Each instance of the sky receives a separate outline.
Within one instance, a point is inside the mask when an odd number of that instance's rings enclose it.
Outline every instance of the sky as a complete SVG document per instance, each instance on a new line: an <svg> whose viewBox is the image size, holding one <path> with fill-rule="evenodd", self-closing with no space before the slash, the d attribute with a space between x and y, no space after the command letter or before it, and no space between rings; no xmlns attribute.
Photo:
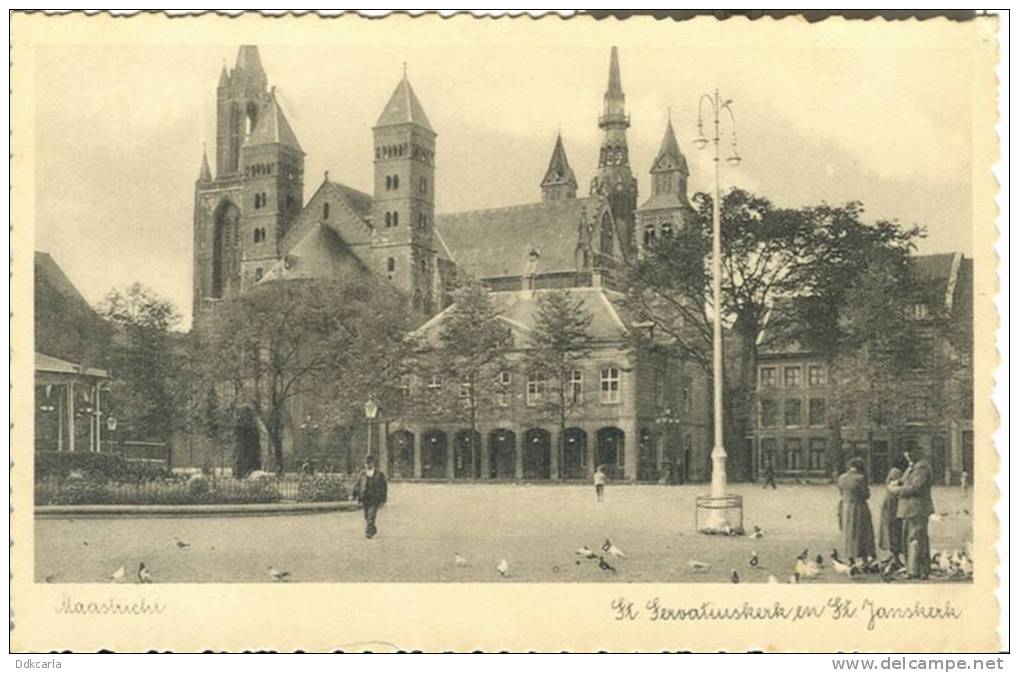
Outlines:
<svg viewBox="0 0 1019 673"><path fill-rule="evenodd" d="M456 30L443 37L400 40L402 32L368 21L345 39L323 40L321 45L282 40L260 46L262 64L305 151L305 200L311 197L328 169L331 179L368 191L372 172L371 128L406 66L411 82L437 134L437 212L442 213L539 201L540 182L559 131L584 195L595 170L600 137L597 121L606 84L610 45L619 45L623 89L632 123L628 136L631 165L639 181L639 203L650 193L648 171L659 146L669 113L690 167L690 193L710 189L711 155L695 148L699 97L717 87L734 102L741 167L723 169L722 187L741 186L785 206L862 201L868 219L892 219L928 229L919 252L972 251L972 63L967 51L946 40L894 41L841 40L838 33L752 44L691 32L678 23L672 34L642 41L631 31L591 30L572 40L531 28L494 32L482 25ZM115 43L40 47L36 56L36 249L49 252L90 302L99 303L111 288L139 282L176 303L187 325L191 309L193 195L204 143L212 150L215 140L215 90L222 64L233 65L238 44Z"/></svg>

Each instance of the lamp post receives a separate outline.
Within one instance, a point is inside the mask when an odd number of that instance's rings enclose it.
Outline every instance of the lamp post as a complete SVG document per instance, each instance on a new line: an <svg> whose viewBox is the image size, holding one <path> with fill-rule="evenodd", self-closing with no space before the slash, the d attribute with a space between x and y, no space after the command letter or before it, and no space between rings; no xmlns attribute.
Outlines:
<svg viewBox="0 0 1019 673"><path fill-rule="evenodd" d="M703 94L699 100L698 119L698 137L693 143L703 151L710 142L714 147L714 173L712 251L712 298L714 311L713 332L713 366L714 444L711 455L712 463L711 488L707 504L709 512L706 524L701 531L712 533L731 529L727 519L725 502L727 498L726 455L723 438L723 364L721 274L720 177L720 149L721 141L720 130L721 122L726 114L731 122L731 153L726 161L732 166L738 166L741 160L737 150L735 117L731 100L721 98L716 88L713 95ZM708 121L713 123L713 137L709 139L703 133L705 102L709 106L711 116Z"/></svg>
<svg viewBox="0 0 1019 673"><path fill-rule="evenodd" d="M367 445L366 456L372 455L372 428L373 422L377 415L378 411L378 406L374 401L373 397L369 397L364 406L365 416L368 422L367 429Z"/></svg>

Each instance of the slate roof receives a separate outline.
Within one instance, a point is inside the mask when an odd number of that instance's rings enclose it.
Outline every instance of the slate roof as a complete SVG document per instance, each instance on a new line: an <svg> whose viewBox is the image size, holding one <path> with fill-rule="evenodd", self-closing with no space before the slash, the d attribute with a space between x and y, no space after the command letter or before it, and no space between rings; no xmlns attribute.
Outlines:
<svg viewBox="0 0 1019 673"><path fill-rule="evenodd" d="M100 378L109 378L109 374L106 370L94 368L90 368L51 356L36 352L35 355L35 371L40 372L69 374Z"/></svg>
<svg viewBox="0 0 1019 673"><path fill-rule="evenodd" d="M35 251L34 263L36 277L42 279L58 292L72 301L81 304L90 314L95 312L85 299L53 259L47 252Z"/></svg>
<svg viewBox="0 0 1019 673"><path fill-rule="evenodd" d="M603 287L579 287L565 289L573 300L580 299L586 310L593 316L589 330L595 341L608 342L619 342L625 340L628 332L619 305L624 295ZM562 290L540 289L532 291L510 291L490 292L490 297L500 317L513 332L515 344L519 347L526 347L528 335L534 328L539 298L548 293ZM450 306L416 330L416 335L433 347L438 347L440 326L454 306Z"/></svg>
<svg viewBox="0 0 1019 673"><path fill-rule="evenodd" d="M537 274L576 270L576 251L579 238L578 230L582 220L586 222L601 209L599 197L587 197L436 216L435 228L457 265L479 279L520 275L529 252L534 248L540 256L535 270Z"/></svg>
<svg viewBox="0 0 1019 673"><path fill-rule="evenodd" d="M575 188L577 184L574 172L570 166L563 143L561 134L557 136L553 152L545 176L542 181L542 186L557 184L572 184Z"/></svg>
<svg viewBox="0 0 1019 673"><path fill-rule="evenodd" d="M269 99L261 111L254 130L244 145L250 147L271 144L280 144L304 153L293 130L287 120L274 95L270 95Z"/></svg>
<svg viewBox="0 0 1019 673"><path fill-rule="evenodd" d="M412 123L434 132L421 104L407 78L405 73L376 122L376 127L381 127Z"/></svg>
<svg viewBox="0 0 1019 673"><path fill-rule="evenodd" d="M359 258L351 252L340 236L327 224L319 222L314 224L290 249L284 257L268 270L260 282L266 282L274 280L287 280L343 277L354 266L363 266Z"/></svg>
<svg viewBox="0 0 1019 673"><path fill-rule="evenodd" d="M685 175L689 174L687 163L685 157L679 148L671 121L671 116L668 122L658 154L652 164L654 170L661 168L669 169L674 168L679 170ZM660 166L663 161L667 162L667 166Z"/></svg>
<svg viewBox="0 0 1019 673"><path fill-rule="evenodd" d="M373 197L369 194L335 181L328 181L328 184L342 196L353 211L360 217L366 221L370 221L372 212Z"/></svg>

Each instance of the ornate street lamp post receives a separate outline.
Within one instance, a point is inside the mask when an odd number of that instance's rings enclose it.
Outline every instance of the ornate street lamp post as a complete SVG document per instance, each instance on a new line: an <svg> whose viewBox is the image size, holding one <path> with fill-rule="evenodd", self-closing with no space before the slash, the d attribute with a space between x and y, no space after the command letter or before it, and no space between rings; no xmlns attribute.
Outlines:
<svg viewBox="0 0 1019 673"><path fill-rule="evenodd" d="M720 128L722 119L727 115L731 123L731 153L726 162L733 166L738 166L741 160L737 150L735 117L731 100L721 98L716 88L713 95L703 94L699 100L698 137L693 143L703 151L711 142L714 147L714 179L712 245L712 297L714 314L713 329L713 364L714 444L711 455L712 469L710 495L706 498L698 498L698 510L703 509L707 511L707 517L703 526L698 519L699 531L709 533L723 533L742 532L742 500L739 496L727 496L726 457L723 438L723 357L722 324L721 264L720 187ZM704 136L704 103L708 104L714 127L712 139ZM730 521L729 513L738 510L739 522Z"/></svg>
<svg viewBox="0 0 1019 673"><path fill-rule="evenodd" d="M367 427L367 443L366 456L373 454L372 435L372 426L378 412L378 406L372 397L369 397L364 407L365 416L368 422Z"/></svg>

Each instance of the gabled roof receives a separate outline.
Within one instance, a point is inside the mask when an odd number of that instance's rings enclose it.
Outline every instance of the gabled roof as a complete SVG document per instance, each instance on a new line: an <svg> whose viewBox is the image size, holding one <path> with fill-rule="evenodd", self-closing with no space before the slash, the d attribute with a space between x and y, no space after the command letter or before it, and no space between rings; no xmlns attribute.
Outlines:
<svg viewBox="0 0 1019 673"><path fill-rule="evenodd" d="M266 272L261 281L309 279L342 277L353 268L363 268L363 264L357 256L353 254L338 234L330 227L323 223L315 223L289 250L286 255Z"/></svg>
<svg viewBox="0 0 1019 673"><path fill-rule="evenodd" d="M95 312L66 275L47 252L35 251L34 263L36 278L41 279L66 298L82 306L90 313Z"/></svg>
<svg viewBox="0 0 1019 673"><path fill-rule="evenodd" d="M570 166L566 154L561 134L557 136L553 152L544 178L542 181L542 186L567 183L576 186L577 182L574 172Z"/></svg>
<svg viewBox="0 0 1019 673"><path fill-rule="evenodd" d="M371 219L372 211L373 197L369 194L335 181L327 181L326 184L345 200L348 205L356 214L367 222Z"/></svg>
<svg viewBox="0 0 1019 673"><path fill-rule="evenodd" d="M208 182L212 180L211 172L208 161L206 152L203 147L203 152L201 166L200 170L199 181L204 182Z"/></svg>
<svg viewBox="0 0 1019 673"><path fill-rule="evenodd" d="M404 74L379 117L375 126L380 127L391 126L411 123L434 132L421 104L416 95L405 73Z"/></svg>
<svg viewBox="0 0 1019 673"><path fill-rule="evenodd" d="M293 130L287 120L274 94L270 94L270 97L260 112L255 128L245 143L245 147L253 147L262 145L279 144L292 148L303 154L302 149Z"/></svg>
<svg viewBox="0 0 1019 673"><path fill-rule="evenodd" d="M674 170L679 170L684 176L689 174L687 162L678 145L670 117L660 147L659 151L652 165L652 172Z"/></svg>
<svg viewBox="0 0 1019 673"><path fill-rule="evenodd" d="M627 338L628 331L619 309L623 297L620 293L601 287L579 287L565 289L573 300L580 300L592 317L589 332L596 342L621 342ZM528 336L534 329L539 299L549 293L563 290L540 289L532 291L511 291L491 292L489 295L500 317L513 334L514 342L517 347L527 347ZM420 327L414 334L431 347L439 346L439 335L442 322L456 305L451 305Z"/></svg>
<svg viewBox="0 0 1019 673"><path fill-rule="evenodd" d="M576 270L576 255L581 224L588 222L604 208L599 197L587 197L436 216L435 231L448 248L459 268L464 269L479 279L520 275L530 251L535 249L540 256L535 270L537 274Z"/></svg>

